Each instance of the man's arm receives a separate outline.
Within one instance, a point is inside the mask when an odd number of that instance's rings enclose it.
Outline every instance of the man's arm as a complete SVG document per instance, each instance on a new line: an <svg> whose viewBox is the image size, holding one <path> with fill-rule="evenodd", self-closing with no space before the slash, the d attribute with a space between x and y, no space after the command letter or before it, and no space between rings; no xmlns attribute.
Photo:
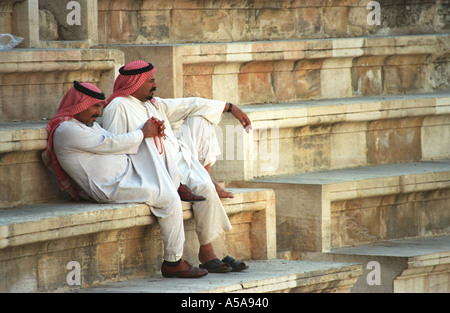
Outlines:
<svg viewBox="0 0 450 313"><path fill-rule="evenodd" d="M64 122L55 130L54 137L54 145L55 149L61 149L69 151L82 151L97 154L133 154L137 153L140 144L144 137L144 132L140 130L120 135L115 135L101 128L97 123L92 128L88 128L69 122Z"/></svg>
<svg viewBox="0 0 450 313"><path fill-rule="evenodd" d="M158 104L162 106L162 109L166 115L171 125L181 121L191 116L201 116L208 120L211 123L215 125L219 123L223 113L224 107L226 103L222 101L212 100L196 97L168 99L155 98Z"/></svg>
<svg viewBox="0 0 450 313"><path fill-rule="evenodd" d="M176 123L190 116L201 116L203 117L216 126L220 122L223 113L228 112L231 105L231 112L240 122L248 133L251 128L251 122L248 116L238 107L227 102L194 97L189 98L169 99L156 98L158 103L163 106L164 111L171 124Z"/></svg>
<svg viewBox="0 0 450 313"><path fill-rule="evenodd" d="M227 102L225 105L223 112L228 112L232 114L236 117L247 132L248 134L251 129L252 129L251 122L251 121L247 115L247 114L242 111L239 107L234 105L231 103Z"/></svg>

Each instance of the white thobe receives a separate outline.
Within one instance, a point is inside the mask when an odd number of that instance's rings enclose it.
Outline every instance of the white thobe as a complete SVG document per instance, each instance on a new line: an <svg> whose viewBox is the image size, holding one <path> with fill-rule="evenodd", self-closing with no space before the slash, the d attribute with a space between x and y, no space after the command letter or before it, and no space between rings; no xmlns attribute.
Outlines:
<svg viewBox="0 0 450 313"><path fill-rule="evenodd" d="M172 129L171 125L192 116L201 116L212 124L218 124L222 116L225 102L198 98L164 99L155 97L156 102L154 106L150 101L142 102L132 96L115 98L105 109L103 113L103 127L115 134L123 134L134 130L152 116L165 121L167 139L162 140L163 151L161 156L175 185L180 182L189 186L192 191L205 197L206 201L198 202L193 204L194 216L196 223L196 231L201 245L209 243L222 233L231 229L231 224L216 191L209 174L192 153L190 149L182 140L177 137ZM148 147L155 147L155 141L147 139L145 142Z"/></svg>
<svg viewBox="0 0 450 313"><path fill-rule="evenodd" d="M142 126L136 127L135 131L120 135L115 135L105 130L96 123L89 127L74 118L60 124L53 134L53 147L59 163L69 176L86 192L96 201L102 203L124 203L135 202L148 204L161 225L161 234L164 245L164 258L168 261L175 261L181 258L185 239L184 233L181 202L175 187L155 149L152 154L151 149L143 145L143 133L139 130Z"/></svg>

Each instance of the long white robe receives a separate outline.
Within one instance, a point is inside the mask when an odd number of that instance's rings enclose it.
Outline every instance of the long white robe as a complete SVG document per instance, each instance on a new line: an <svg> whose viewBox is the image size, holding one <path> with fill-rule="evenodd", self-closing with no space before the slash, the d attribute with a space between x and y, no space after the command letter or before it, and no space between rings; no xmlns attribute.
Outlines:
<svg viewBox="0 0 450 313"><path fill-rule="evenodd" d="M149 101L143 102L132 96L115 98L105 109L103 113L103 127L114 134L123 134L134 130L152 116L165 121L167 139L162 140L163 150L161 157L175 185L181 182L187 185L196 193L204 196L206 201L194 203L193 208L197 234L201 245L209 243L222 233L231 229L231 225L222 204L209 175L205 169L193 155L190 149L182 140L177 137L172 129L171 125L192 116L201 116L213 124L218 124L222 116L225 102L197 98L163 99L155 97L156 106ZM148 139L144 142L151 152L155 146L155 142Z"/></svg>
<svg viewBox="0 0 450 313"><path fill-rule="evenodd" d="M124 203L135 202L148 204L158 220L161 227L161 234L165 249L164 258L169 261L175 261L182 257L185 237L184 233L181 202L175 187L155 149L149 148L143 144L143 133L139 130L142 125L136 127L135 131L120 135L115 135L105 130L96 123L90 128L74 118L60 124L53 134L53 147L58 160L62 167L75 182L96 201L102 203Z"/></svg>

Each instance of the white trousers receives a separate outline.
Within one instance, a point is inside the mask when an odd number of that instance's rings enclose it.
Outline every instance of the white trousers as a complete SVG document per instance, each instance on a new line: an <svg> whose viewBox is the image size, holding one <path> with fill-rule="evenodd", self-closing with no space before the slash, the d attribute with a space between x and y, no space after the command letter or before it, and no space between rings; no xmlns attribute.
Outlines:
<svg viewBox="0 0 450 313"><path fill-rule="evenodd" d="M204 196L206 200L192 204L196 226L196 231L200 245L204 245L210 243L224 232L231 230L232 227L224 208L209 174L203 166L215 163L217 155L221 154L213 125L201 117L192 117L187 119L177 131L176 136L180 139L191 149L193 156L189 167L189 171L183 171L183 182L195 193ZM185 238L183 224L183 217L182 210L177 208L171 215L159 219L159 224L161 228L161 234L164 245L164 259L168 261L175 261L181 258ZM184 168L188 165L184 164L179 167Z"/></svg>
<svg viewBox="0 0 450 313"><path fill-rule="evenodd" d="M175 135L187 145L196 159L204 166L210 164L211 166L216 162L217 158L221 153L214 126L207 120L200 116L193 116L186 119L178 129L174 129Z"/></svg>
<svg viewBox="0 0 450 313"><path fill-rule="evenodd" d="M231 229L231 225L224 208L209 174L204 167L209 164L214 165L216 158L220 153L220 149L215 132L214 126L205 119L199 116L194 116L186 119L182 125L175 131L175 135L188 146L191 151L193 156L190 171L187 175L185 182L188 187L195 193L205 197L206 201L198 202L193 204L194 217L196 224L196 230L199 240L201 246L211 242L222 233Z"/></svg>

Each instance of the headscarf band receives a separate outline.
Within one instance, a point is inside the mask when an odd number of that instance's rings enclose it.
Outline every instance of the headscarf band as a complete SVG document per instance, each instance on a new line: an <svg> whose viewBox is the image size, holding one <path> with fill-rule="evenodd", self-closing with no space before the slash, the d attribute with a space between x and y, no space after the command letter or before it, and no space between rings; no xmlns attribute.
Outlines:
<svg viewBox="0 0 450 313"><path fill-rule="evenodd" d="M154 66L150 63L147 64L149 65L142 68L127 70L125 70L125 66L123 66L119 69L119 73L123 75L128 76L140 74L153 70Z"/></svg>
<svg viewBox="0 0 450 313"><path fill-rule="evenodd" d="M79 81L74 81L74 88L78 91L84 93L84 94L92 97L97 99L104 100L106 99L105 94L102 92L96 92L90 89L85 87L78 82Z"/></svg>
<svg viewBox="0 0 450 313"><path fill-rule="evenodd" d="M116 79L114 83L113 92L107 100L107 105L117 97L126 97L132 94L141 87L150 76L155 73L156 69L152 64L141 60L137 60L129 63L119 69L119 74ZM154 99L152 99L151 103L154 103Z"/></svg>

